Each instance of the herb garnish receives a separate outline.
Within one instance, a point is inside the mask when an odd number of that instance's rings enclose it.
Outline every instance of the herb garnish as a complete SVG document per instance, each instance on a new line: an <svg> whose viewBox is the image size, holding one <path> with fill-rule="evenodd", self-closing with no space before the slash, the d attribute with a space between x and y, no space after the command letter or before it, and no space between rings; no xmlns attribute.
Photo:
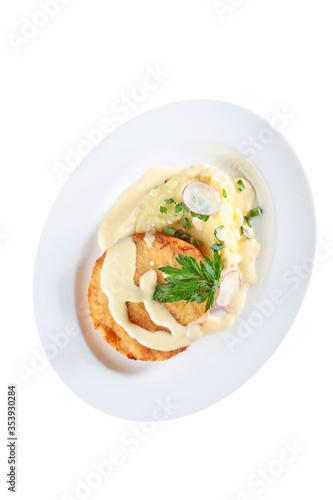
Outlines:
<svg viewBox="0 0 333 500"><path fill-rule="evenodd" d="M186 216L181 222L181 223L184 228L184 229L188 229L188 231L191 227L191 224Z"/></svg>
<svg viewBox="0 0 333 500"><path fill-rule="evenodd" d="M186 214L190 211L189 210L183 202L181 202L177 204L175 208L175 212L178 213L182 211L184 211L182 212Z"/></svg>
<svg viewBox="0 0 333 500"><path fill-rule="evenodd" d="M220 230L224 229L225 226L223 225L221 225L217 227L214 231L214 235L219 242L222 243L221 239L217 236L217 232Z"/></svg>
<svg viewBox="0 0 333 500"><path fill-rule="evenodd" d="M258 207L258 208L251 209L249 212L249 213L251 217L255 217L261 215L262 215L263 212L261 208Z"/></svg>
<svg viewBox="0 0 333 500"><path fill-rule="evenodd" d="M167 208L163 206L160 206L160 212L166 214L167 214Z"/></svg>
<svg viewBox="0 0 333 500"><path fill-rule="evenodd" d="M243 191L243 190L245 187L244 183L242 179L239 179L237 183L239 187L239 191Z"/></svg>
<svg viewBox="0 0 333 500"><path fill-rule="evenodd" d="M199 248L199 247L203 246L203 242L201 240L197 240L189 234L184 232L180 230L176 230L174 234L171 234L175 237L187 242L189 242L195 246ZM166 228L164 228L164 233L168 231L165 231ZM172 229L174 228L169 228ZM167 233L170 234L172 233Z"/></svg>
<svg viewBox="0 0 333 500"><path fill-rule="evenodd" d="M159 270L168 276L164 277L168 284L157 286L154 296L154 300L159 300L164 303L169 303L184 300L188 303L193 302L202 303L206 301L205 312L207 312L214 304L215 291L220 287L220 279L223 266L221 263L221 256L219 252L214 251L212 260L209 256L205 255L204 260L198 263L194 257L180 255L175 259L182 268L177 268L170 266L161 267Z"/></svg>
<svg viewBox="0 0 333 500"><path fill-rule="evenodd" d="M244 216L244 219L249 227L251 228L252 226L249 221L248 217Z"/></svg>
<svg viewBox="0 0 333 500"><path fill-rule="evenodd" d="M221 225L215 229L214 234L215 238L218 240L219 244L213 244L210 248L214 251L219 251L224 248L224 241L221 240L217 235L218 230L222 230L224 227L224 225Z"/></svg>
<svg viewBox="0 0 333 500"><path fill-rule="evenodd" d="M176 231L174 228L166 226L163 230L163 232L172 236L174 236L174 235Z"/></svg>
<svg viewBox="0 0 333 500"><path fill-rule="evenodd" d="M249 229L245 227L241 226L241 228L240 228L242 233L247 239L251 239L254 238L254 232L252 227L251 225L250 229Z"/></svg>
<svg viewBox="0 0 333 500"><path fill-rule="evenodd" d="M195 213L191 211L190 213L192 217L196 217L205 222L209 220L210 216L211 215L204 215Z"/></svg>

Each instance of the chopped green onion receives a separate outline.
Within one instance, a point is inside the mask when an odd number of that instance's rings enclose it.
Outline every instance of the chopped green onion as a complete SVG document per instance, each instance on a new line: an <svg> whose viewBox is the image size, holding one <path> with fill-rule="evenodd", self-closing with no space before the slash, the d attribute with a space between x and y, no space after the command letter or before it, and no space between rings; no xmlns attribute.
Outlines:
<svg viewBox="0 0 333 500"><path fill-rule="evenodd" d="M172 214L174 215L171 217L176 218L179 216L177 214Z"/></svg>
<svg viewBox="0 0 333 500"><path fill-rule="evenodd" d="M252 239L254 237L254 233L253 229L250 230L241 226L241 228L240 228L243 235L248 239Z"/></svg>
<svg viewBox="0 0 333 500"><path fill-rule="evenodd" d="M249 221L248 217L244 216L244 219L249 227L251 228L252 226Z"/></svg>
<svg viewBox="0 0 333 500"><path fill-rule="evenodd" d="M208 215L202 215L198 214L197 217L201 220L205 222L209 220L210 216Z"/></svg>
<svg viewBox="0 0 333 500"><path fill-rule="evenodd" d="M166 180L163 182L166 183L168 181Z"/></svg>
<svg viewBox="0 0 333 500"><path fill-rule="evenodd" d="M237 183L239 187L239 191L243 191L243 190L245 187L244 183L242 179L240 179Z"/></svg>
<svg viewBox="0 0 333 500"><path fill-rule="evenodd" d="M222 244L224 244L224 242L219 239L221 238L218 238L217 233L218 230L222 230L225 226L223 225L221 225L217 227L214 232L214 235L218 241Z"/></svg>
<svg viewBox="0 0 333 500"><path fill-rule="evenodd" d="M178 213L182 211L186 214L190 211L189 210L183 202L181 202L177 204L175 208L175 212Z"/></svg>
<svg viewBox="0 0 333 500"><path fill-rule="evenodd" d="M226 198L227 198L227 193L224 187L223 190L223 197Z"/></svg>
<svg viewBox="0 0 333 500"><path fill-rule="evenodd" d="M171 197L171 199L168 199L164 200L166 204L170 204L175 202L174 201Z"/></svg>
<svg viewBox="0 0 333 500"><path fill-rule="evenodd" d="M176 230L174 228L166 226L163 230L164 233L174 236L176 232Z"/></svg>
<svg viewBox="0 0 333 500"><path fill-rule="evenodd" d="M167 214L167 208L163 206L160 206L160 212L166 214Z"/></svg>
<svg viewBox="0 0 333 500"><path fill-rule="evenodd" d="M258 207L258 208L251 209L249 212L251 217L254 217L262 215L263 212L261 208Z"/></svg>
<svg viewBox="0 0 333 500"><path fill-rule="evenodd" d="M191 228L191 224L187 218L184 218L181 222L181 223L184 228L185 229L189 229Z"/></svg>
<svg viewBox="0 0 333 500"><path fill-rule="evenodd" d="M215 244L210 247L211 249L215 251L219 251L224 248L224 244L223 242L220 244Z"/></svg>
<svg viewBox="0 0 333 500"><path fill-rule="evenodd" d="M203 242L200 240L195 240L193 244L195 247L199 248L203 246Z"/></svg>
<svg viewBox="0 0 333 500"><path fill-rule="evenodd" d="M177 204L175 208L175 212L178 213L182 211L182 203L178 203L180 204Z"/></svg>
<svg viewBox="0 0 333 500"><path fill-rule="evenodd" d="M198 218L203 221L205 222L209 220L210 216L208 215L203 215L195 213L191 211L190 213L192 217L194 217Z"/></svg>
<svg viewBox="0 0 333 500"><path fill-rule="evenodd" d="M199 240L195 240L195 238L187 233L177 230L176 232L175 230L174 236L184 241L189 242L198 248L203 246L203 242ZM168 229L170 228L165 228Z"/></svg>
<svg viewBox="0 0 333 500"><path fill-rule="evenodd" d="M185 241L189 241L191 237L190 235L179 230L175 232L174 236Z"/></svg>
<svg viewBox="0 0 333 500"><path fill-rule="evenodd" d="M185 214L189 213L189 210L187 206L182 202L181 201L182 210Z"/></svg>

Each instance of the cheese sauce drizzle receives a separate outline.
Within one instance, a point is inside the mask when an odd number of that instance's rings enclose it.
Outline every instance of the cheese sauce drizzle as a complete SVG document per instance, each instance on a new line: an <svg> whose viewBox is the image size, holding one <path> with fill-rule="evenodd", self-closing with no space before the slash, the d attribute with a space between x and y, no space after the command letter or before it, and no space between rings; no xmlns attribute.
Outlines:
<svg viewBox="0 0 333 500"><path fill-rule="evenodd" d="M136 245L131 237L127 237L114 244L108 251L101 272L100 280L102 289L109 300L109 309L116 322L125 329L128 334L146 347L163 351L168 351L187 346L202 335L202 329L198 321L185 326L178 323L165 306L159 302L153 299L157 283L157 276L155 270L150 270L141 277L139 287L133 282L136 264ZM162 330L152 333L134 324L129 320L126 302L142 302L152 320L157 324L170 330L171 334Z"/></svg>

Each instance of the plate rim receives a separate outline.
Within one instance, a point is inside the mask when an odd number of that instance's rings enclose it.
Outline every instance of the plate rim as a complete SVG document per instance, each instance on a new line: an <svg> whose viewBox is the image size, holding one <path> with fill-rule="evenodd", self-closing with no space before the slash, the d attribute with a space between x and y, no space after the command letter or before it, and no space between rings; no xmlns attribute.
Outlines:
<svg viewBox="0 0 333 500"><path fill-rule="evenodd" d="M245 113L253 116L261 122L266 124L282 141L294 158L299 168L309 196L308 200L309 209L312 214L312 221L314 225L311 231L315 234L311 255L313 258L315 253L316 235L316 213L314 200L307 174L296 152L283 135L265 119L258 114L237 104L211 99L189 99L166 103L160 106L151 108L142 113L135 116L112 131L96 145L74 170L61 188L53 203L45 222L41 234L36 255L33 274L33 300L35 320L42 345L44 349L43 341L38 324L38 307L36 303L36 293L38 270L38 262L42 240L52 214L57 206L68 186L76 182L76 178L81 175L80 167L84 164L88 164L95 154L97 149L101 149L101 145L107 143L112 137L123 133L127 128L130 123L133 126L146 118L148 114L157 113L166 108L184 105L206 105L206 104L222 106L238 109L241 113ZM284 339L294 323L307 291L312 273L311 272L303 285L299 301L300 303L293 315L292 320L278 344L265 360L250 376L235 389L232 389L225 397L241 386L259 371L270 358ZM220 401L220 398L214 402L192 411L179 413L169 418L178 418L206 408ZM113 413L105 412L111 415L131 420L137 420L138 415L131 417L124 415L116 415ZM51 365L63 382L71 389L71 388L59 373L48 356ZM87 404L91 403L85 400Z"/></svg>

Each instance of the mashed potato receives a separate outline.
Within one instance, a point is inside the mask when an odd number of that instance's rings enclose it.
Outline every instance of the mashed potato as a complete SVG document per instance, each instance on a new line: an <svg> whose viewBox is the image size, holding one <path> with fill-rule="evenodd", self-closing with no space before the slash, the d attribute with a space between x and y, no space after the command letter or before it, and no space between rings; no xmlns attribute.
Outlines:
<svg viewBox="0 0 333 500"><path fill-rule="evenodd" d="M213 252L210 248L213 244L218 242L214 235L215 229L224 224L224 228L218 233L219 239L224 241L225 247L222 251L222 258L226 267L235 267L238 262L237 252L238 248L238 242L241 238L240 228L243 223L243 215L241 210L233 205L233 201L236 194L235 185L227 175L219 171L214 167L200 164L180 170L181 172L159 186L152 189L143 201L137 214L134 226L134 233L138 233L150 231L162 231L166 226L186 232L180 221L186 216L191 224L191 228L188 232L197 240L201 241L203 245L200 249L203 255L207 254L211 256ZM175 214L175 204L181 203L183 190L188 184L195 181L200 181L212 185L219 191L222 201L222 206L220 211L205 222L196 217L180 212ZM161 213L160 207L166 207L167 213ZM173 199L175 203L166 204L165 200Z"/></svg>

